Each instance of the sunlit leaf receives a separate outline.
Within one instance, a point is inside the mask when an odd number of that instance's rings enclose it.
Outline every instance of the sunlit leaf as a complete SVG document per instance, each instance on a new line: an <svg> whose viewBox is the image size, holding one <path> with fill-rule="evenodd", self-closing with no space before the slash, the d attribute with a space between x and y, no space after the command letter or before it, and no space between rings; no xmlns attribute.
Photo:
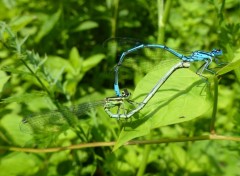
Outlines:
<svg viewBox="0 0 240 176"><path fill-rule="evenodd" d="M10 25L11 27L14 31L18 31L23 28L37 18L36 17L35 15L25 15L23 16L19 16L11 21Z"/></svg>
<svg viewBox="0 0 240 176"><path fill-rule="evenodd" d="M96 28L98 27L98 23L94 21L87 21L80 23L80 25L74 30L76 31L80 31L89 30L95 28Z"/></svg>
<svg viewBox="0 0 240 176"><path fill-rule="evenodd" d="M73 68L75 68L76 72L77 75L81 69L82 65L81 65L83 60L78 51L76 47L73 47L70 52L70 56L69 57L70 63L71 63Z"/></svg>
<svg viewBox="0 0 240 176"><path fill-rule="evenodd" d="M17 69L11 66L5 66L0 69L6 72L9 72L15 74L28 75L32 75L28 72L23 70Z"/></svg>
<svg viewBox="0 0 240 176"><path fill-rule="evenodd" d="M184 168L187 162L187 154L185 150L181 147L177 145L170 145L170 148L173 158L175 158L176 163L180 168Z"/></svg>
<svg viewBox="0 0 240 176"><path fill-rule="evenodd" d="M1 71L0 72L0 92L1 92L6 82L9 80L10 76L7 76L5 72Z"/></svg>
<svg viewBox="0 0 240 176"><path fill-rule="evenodd" d="M42 97L46 96L46 93L42 92L34 92L30 93L24 93L20 95L17 95L13 96L3 99L2 98L2 103L9 103L16 102L20 103L24 102L27 103L33 99L36 99L38 97Z"/></svg>
<svg viewBox="0 0 240 176"><path fill-rule="evenodd" d="M14 152L7 155L5 155L5 156L1 158L0 168L2 173L4 173L4 175L17 175L21 174L28 175L34 175L37 173L39 165L40 159L36 155L24 153L22 152L14 153ZM12 166L14 166L14 169L12 169ZM24 164L21 162L24 161ZM30 168L32 169L29 169Z"/></svg>
<svg viewBox="0 0 240 176"><path fill-rule="evenodd" d="M46 65L53 75L55 77L60 74L59 73L64 67L64 71L65 70L70 73L74 73L74 69L70 63L65 59L61 57L55 56L48 56L48 58L46 62Z"/></svg>
<svg viewBox="0 0 240 176"><path fill-rule="evenodd" d="M151 129L158 128L162 126L179 123L191 120L200 116L206 112L211 107L210 103L209 88L206 83L206 81L190 70L186 68L182 68L174 72L154 96L142 110L127 122L126 121L125 126L121 132L117 143L114 148L115 150L126 142L132 139L149 133ZM159 79L162 78L169 68L170 67L165 67L160 70L154 70L146 75L139 83L136 88L133 94L133 100L136 102L141 102L152 89Z"/></svg>
<svg viewBox="0 0 240 176"><path fill-rule="evenodd" d="M85 60L84 59L83 66L83 72L87 72L89 70L94 67L104 59L105 55L103 54L97 54L95 55L94 55L90 57Z"/></svg>
<svg viewBox="0 0 240 176"><path fill-rule="evenodd" d="M218 70L217 74L220 75L222 75L226 73L236 69L240 69L240 51L239 49L237 53L236 51L233 55L234 58L232 58L232 62L231 62L225 66L223 67L219 70Z"/></svg>

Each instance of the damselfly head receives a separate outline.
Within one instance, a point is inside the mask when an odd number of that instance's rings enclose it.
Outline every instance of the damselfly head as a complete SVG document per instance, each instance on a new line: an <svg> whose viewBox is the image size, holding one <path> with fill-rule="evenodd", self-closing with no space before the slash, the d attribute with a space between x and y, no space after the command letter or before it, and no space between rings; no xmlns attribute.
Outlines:
<svg viewBox="0 0 240 176"><path fill-rule="evenodd" d="M131 93L126 89L125 88L122 92L122 97L125 97L126 98L131 96Z"/></svg>
<svg viewBox="0 0 240 176"><path fill-rule="evenodd" d="M214 56L219 56L223 55L223 54L222 50L218 49L214 49L213 48L212 53Z"/></svg>

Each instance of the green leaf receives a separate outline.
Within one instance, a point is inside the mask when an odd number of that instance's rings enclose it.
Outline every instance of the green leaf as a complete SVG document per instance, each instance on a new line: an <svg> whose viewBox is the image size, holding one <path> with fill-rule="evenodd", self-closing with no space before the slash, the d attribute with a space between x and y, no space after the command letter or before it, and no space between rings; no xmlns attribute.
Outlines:
<svg viewBox="0 0 240 176"><path fill-rule="evenodd" d="M227 73L233 70L238 69L240 68L240 59L235 61L234 61L223 67L217 72L217 75L222 75Z"/></svg>
<svg viewBox="0 0 240 176"><path fill-rule="evenodd" d="M63 69L67 72L72 74L73 72L74 74L74 69L70 63L69 62L69 61L61 57L55 56L48 56L48 58L46 62L46 66L51 73L53 77L55 77L59 76L59 73L63 71L60 71Z"/></svg>
<svg viewBox="0 0 240 176"><path fill-rule="evenodd" d="M90 57L83 61L83 71L84 73L88 71L89 70L94 67L104 59L105 55L103 54L98 54L94 55Z"/></svg>
<svg viewBox="0 0 240 176"><path fill-rule="evenodd" d="M95 28L97 28L99 26L97 22L93 21L89 21L91 20L83 22L73 31L80 31L89 30Z"/></svg>
<svg viewBox="0 0 240 176"><path fill-rule="evenodd" d="M36 17L35 15L25 15L23 16L18 16L17 18L13 19L9 25L11 26L12 30L17 31L21 30L23 28L33 21L34 19L35 21Z"/></svg>
<svg viewBox="0 0 240 176"><path fill-rule="evenodd" d="M225 66L223 67L219 70L218 69L217 75L222 75L236 69L239 69L240 67L240 49L236 51L233 55L234 58L233 58L232 62L231 62Z"/></svg>
<svg viewBox="0 0 240 176"><path fill-rule="evenodd" d="M76 74L80 74L79 73L81 69L81 65L82 67L81 62L82 64L83 60L79 53L77 48L75 47L73 47L70 52L70 54L69 59L71 64L74 69L75 67L76 73Z"/></svg>
<svg viewBox="0 0 240 176"><path fill-rule="evenodd" d="M171 143L170 148L173 158L175 159L177 165L181 168L182 168L186 167L187 161L187 155L186 151L182 149L183 148L178 145L172 144Z"/></svg>
<svg viewBox="0 0 240 176"><path fill-rule="evenodd" d="M4 72L2 71L0 71L0 92L2 92L2 90L6 82L9 80L10 76L6 76L8 75Z"/></svg>
<svg viewBox="0 0 240 176"><path fill-rule="evenodd" d="M185 68L181 68L174 72L170 77L162 86L154 96L143 109L126 123L124 128L121 132L117 143L114 148L115 150L126 142L134 138L145 135L149 133L151 129L158 128L162 126L179 123L191 120L200 116L206 112L210 107L210 96L208 87L205 80L201 78L196 74L190 70ZM133 100L140 103L145 97L152 89L159 79L163 77L171 67L167 66L162 68L161 70L154 70L146 75L139 83L136 88L133 94Z"/></svg>
<svg viewBox="0 0 240 176"><path fill-rule="evenodd" d="M37 36L36 37L36 42L38 42L53 29L56 24L59 20L60 16L62 12L60 8L58 11L47 19L46 20L42 26Z"/></svg>
<svg viewBox="0 0 240 176"><path fill-rule="evenodd" d="M32 99L36 99L38 97L45 97L47 96L46 93L42 92L34 92L30 93L24 93L20 95L17 95L13 96L3 99L1 103L9 103L16 102L20 103L24 102L27 103L31 101Z"/></svg>
<svg viewBox="0 0 240 176"><path fill-rule="evenodd" d="M13 74L29 75L31 76L32 74L26 71L20 70L17 69L12 66L5 66L0 69L6 72L9 72Z"/></svg>
<svg viewBox="0 0 240 176"><path fill-rule="evenodd" d="M63 86L64 90L65 93L71 96L75 94L76 93L78 81L75 80L77 79L67 79L69 80L65 81Z"/></svg>
<svg viewBox="0 0 240 176"><path fill-rule="evenodd" d="M0 168L2 175L34 175L38 172L40 163L41 163L40 159L36 155L19 152L13 152L1 158ZM14 170L13 168L14 166Z"/></svg>

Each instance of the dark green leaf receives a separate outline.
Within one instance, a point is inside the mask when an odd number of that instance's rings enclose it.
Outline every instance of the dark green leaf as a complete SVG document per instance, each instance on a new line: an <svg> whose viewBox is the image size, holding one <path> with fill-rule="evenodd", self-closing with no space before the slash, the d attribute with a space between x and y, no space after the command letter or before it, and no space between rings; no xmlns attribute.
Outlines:
<svg viewBox="0 0 240 176"><path fill-rule="evenodd" d="M39 31L37 36L36 37L36 42L38 42L46 35L52 30L58 21L62 12L60 9L58 11L47 19L41 27L40 31Z"/></svg>

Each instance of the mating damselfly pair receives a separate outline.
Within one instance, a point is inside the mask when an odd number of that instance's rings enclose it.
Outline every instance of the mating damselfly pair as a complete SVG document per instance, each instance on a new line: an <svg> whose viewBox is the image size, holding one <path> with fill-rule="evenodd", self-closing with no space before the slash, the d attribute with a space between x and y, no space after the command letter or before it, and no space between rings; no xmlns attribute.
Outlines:
<svg viewBox="0 0 240 176"><path fill-rule="evenodd" d="M122 119L122 118L127 119L134 115L136 113L140 111L146 105L159 89L165 82L177 69L184 68L188 68L191 62L203 61L205 63L198 69L197 73L201 76L205 70L212 72L209 68L209 66L213 60L217 61L216 56L222 55L222 50L213 49L211 52L197 51L192 52L190 55L185 55L181 54L170 48L163 45L153 44L144 44L138 42L135 46L126 50L122 52L116 65L114 69L114 79L115 77L114 86L114 90L116 93L116 97L108 97L101 101L86 103L74 106L75 107L65 108L62 110L51 111L46 113L28 117L24 118L21 124L21 128L24 132L25 130L32 131L36 130L45 131L49 128L49 131L60 130L74 126L68 118L74 116L76 119L85 114L91 109L97 106L101 105L109 116L113 118ZM175 64L171 67L169 69L164 76L160 77L156 83L146 96L131 109L130 110L125 108L125 104L127 103L131 104L135 103L130 98L130 93L125 89L121 94L118 82L119 78L119 70L121 66L125 60L126 56L139 51L146 48L149 49L155 49L168 52L174 57L181 60ZM107 42L117 41L118 43L119 38L107 40ZM126 40L125 38L120 40ZM161 57L158 58L161 60Z"/></svg>

